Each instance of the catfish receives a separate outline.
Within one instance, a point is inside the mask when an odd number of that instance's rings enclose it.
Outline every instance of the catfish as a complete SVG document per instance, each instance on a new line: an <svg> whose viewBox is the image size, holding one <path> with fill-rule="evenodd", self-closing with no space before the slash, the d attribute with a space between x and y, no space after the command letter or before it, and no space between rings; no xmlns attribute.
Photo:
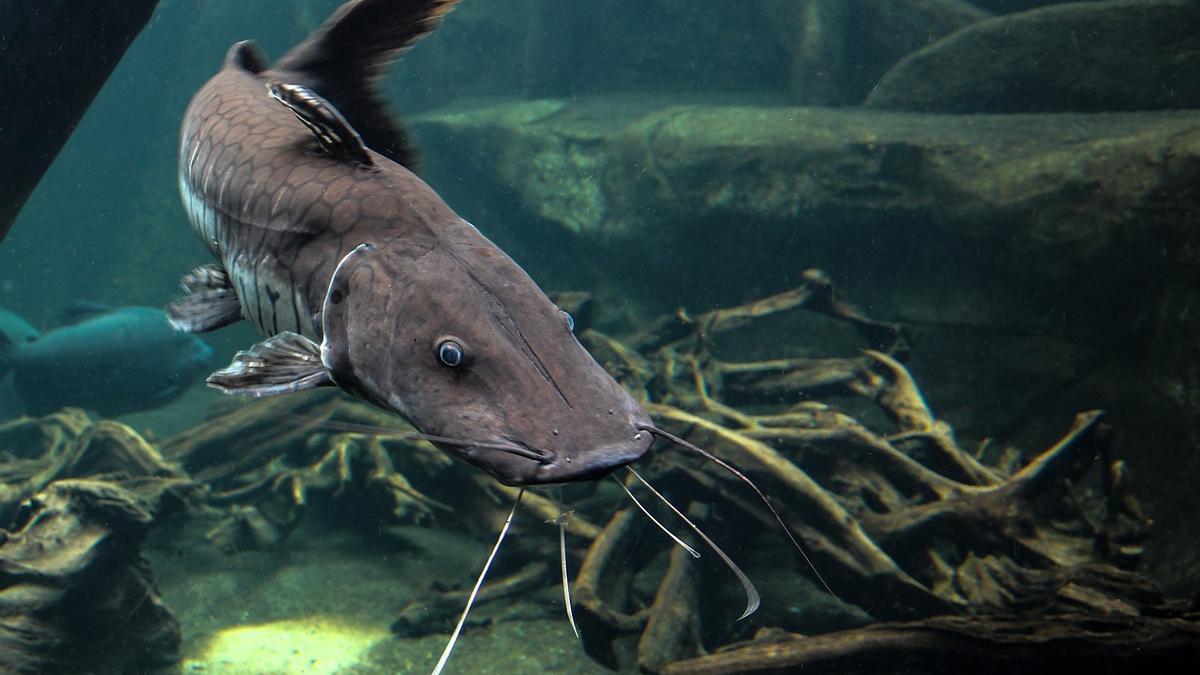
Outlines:
<svg viewBox="0 0 1200 675"><path fill-rule="evenodd" d="M265 338L207 380L221 391L262 396L335 385L360 399L403 416L445 450L515 487L598 478L641 457L653 442L648 414L584 349L573 334L571 316L558 308L516 262L452 209L413 171L415 155L401 126L385 112L375 85L386 64L436 25L453 1L362 0L343 5L316 32L270 65L256 47L244 41L232 46L220 71L199 90L184 113L177 178L191 225L219 262L193 270L182 282L190 294L167 307L174 325L188 331L209 331L246 318Z"/></svg>

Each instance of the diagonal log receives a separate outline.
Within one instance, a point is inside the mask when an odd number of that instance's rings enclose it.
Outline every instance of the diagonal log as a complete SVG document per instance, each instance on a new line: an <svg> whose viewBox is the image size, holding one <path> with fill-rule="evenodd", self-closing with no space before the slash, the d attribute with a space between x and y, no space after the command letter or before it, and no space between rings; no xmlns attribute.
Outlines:
<svg viewBox="0 0 1200 675"><path fill-rule="evenodd" d="M267 463L292 441L305 437L327 420L336 408L338 402L330 392L296 397L279 397L257 400L164 441L162 445L165 459L178 463L199 482L216 485Z"/></svg>
<svg viewBox="0 0 1200 675"><path fill-rule="evenodd" d="M979 674L1055 674L1067 672L1097 672L1136 675L1149 672L1177 672L1182 665L1200 660L1200 621L1196 617L1180 618L1068 615L1036 618L974 616L935 617L917 622L884 624L815 636L786 635L743 645L715 654L673 663L663 671L668 674L691 675L772 674L798 672L814 674L857 673L895 673L901 663L905 672L967 672Z"/></svg>
<svg viewBox="0 0 1200 675"><path fill-rule="evenodd" d="M953 438L953 432L947 424L935 418L910 373L897 361L889 355L873 350L865 350L865 354L873 367L881 367L886 371L883 376L876 375L869 384L860 380L860 393L870 396L886 411L898 426L899 433L890 437L890 441L918 439L926 440L941 456L943 460L959 472L964 478L977 485L994 485L1000 482L1000 474L961 450Z"/></svg>
<svg viewBox="0 0 1200 675"><path fill-rule="evenodd" d="M616 512L591 544L573 586L572 602L585 652L600 663L614 669L618 668L618 660L613 643L623 635L642 632L646 624L647 614L645 610L628 613L622 608L628 603L633 570L629 568L625 556L620 555L638 535L638 513L631 507Z"/></svg>
<svg viewBox="0 0 1200 675"><path fill-rule="evenodd" d="M703 586L703 570L682 547L674 546L670 550L668 568L660 583L653 602L648 611L647 623L638 643L638 666L642 672L657 673L670 663L695 656L701 651L700 597ZM703 522L708 516L708 507L694 501L687 509L688 518L695 522Z"/></svg>
<svg viewBox="0 0 1200 675"><path fill-rule="evenodd" d="M641 330L628 339L629 346L645 354L654 352L670 344L701 335L707 337L746 326L759 319L782 312L800 308L818 312L849 323L855 327L872 348L891 353L904 354L908 348L900 325L875 320L866 316L853 306L840 300L831 279L822 270L810 269L804 271L802 285L790 290L735 307L718 309L693 316L683 309L650 322Z"/></svg>
<svg viewBox="0 0 1200 675"><path fill-rule="evenodd" d="M708 362L707 369L711 380L718 383L723 399L734 405L788 403L815 398L825 393L842 393L848 391L861 379L865 359L817 358L791 358L749 362L729 362L713 359Z"/></svg>

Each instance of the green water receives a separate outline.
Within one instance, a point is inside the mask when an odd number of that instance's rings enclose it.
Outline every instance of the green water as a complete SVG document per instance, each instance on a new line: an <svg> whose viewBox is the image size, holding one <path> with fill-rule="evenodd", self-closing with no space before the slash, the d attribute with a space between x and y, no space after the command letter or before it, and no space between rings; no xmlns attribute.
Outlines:
<svg viewBox="0 0 1200 675"><path fill-rule="evenodd" d="M1038 570L1053 568L1041 547L1064 546L1064 559L1118 564L1156 583L1169 598L1193 597L1200 582L1194 479L1200 469L1200 283L1200 112L1192 74L1200 74L1200 46L1177 27L1193 2L915 2L790 0L567 3L554 0L463 0L441 25L388 71L381 86L421 152L419 176L549 291L586 291L595 301L589 327L633 344L654 318L684 308L694 317L803 286L812 267L827 272L842 299L873 320L903 326L906 347L880 346L826 312L787 311L640 357L657 376L617 369L598 338L580 335L610 372L647 402L674 405L761 441L834 494L925 598L938 596L966 614L996 610L971 588L971 565L999 551L986 535L997 523L890 536L879 516L941 499L939 479L981 488L933 450L905 445L907 428L869 383L750 395L721 364L787 359L842 359L862 370L862 349L888 351L905 363L940 430L999 484L1061 438L1079 412L1103 409L1106 434L1030 499L1014 523L1046 525L1045 535L1011 555ZM288 508L280 540L264 547L221 546L212 533L235 508L261 502L200 496L150 529L143 547L162 599L179 620L178 659L159 673L427 673L445 645L452 620L414 638L389 631L404 605L438 584L470 588L513 498L471 480L475 468L428 459L405 444L385 445L417 491L454 509L392 509L371 484L366 441L360 438L347 465L351 479L323 483ZM251 38L273 59L307 36L339 3L313 0L285 3L163 0L94 101L0 245L0 305L46 334L67 324L63 311L74 303L160 307L179 295L179 276L212 258L189 226L178 189L179 126L192 94L219 69L229 44ZM745 467L783 512L834 594L826 592L749 490L708 473L708 484L668 467L684 455L663 450L642 461L671 498L713 507L703 518L762 593L760 612L736 623L744 599L734 576L709 553L697 564L696 642L708 652L771 628L810 635L939 613L910 606L906 591L846 570L797 481L753 463ZM479 607L446 673L606 672L592 644L576 640L563 612L556 528L530 509L518 515L502 576L539 557L551 566L540 586ZM253 401L219 394L193 376L178 398L118 417L155 447L168 448L190 430L228 422ZM631 573L605 578L608 601L630 615L650 606L668 565L663 536L650 524L616 560ZM240 480L198 488L217 492L320 461L339 429L316 427L262 458ZM881 445L834 439L780 440L761 429L772 414L810 415L819 429L839 413L855 418ZM1125 553L1099 530L1129 526L1104 507L1106 477L1118 459L1148 524ZM611 481L568 488L562 500L598 527L628 501ZM243 322L202 336L217 368L263 338ZM42 452L30 435L0 434L5 464ZM619 671L637 672L638 630L613 641ZM230 437L241 457L274 442L257 427ZM691 383L688 356L707 372L716 402L706 406ZM1062 505L1065 477L1101 525ZM588 538L568 538L573 575L588 552ZM858 474L853 468L888 466L883 447L908 456L880 474ZM178 459L192 479L204 474L206 457ZM673 425L698 443L716 442L690 425ZM0 410L15 418L20 408L0 394ZM262 492L292 499L282 480ZM303 420L275 418L280 436ZM128 358L156 362L164 353L131 353ZM94 361L85 348L62 358Z"/></svg>

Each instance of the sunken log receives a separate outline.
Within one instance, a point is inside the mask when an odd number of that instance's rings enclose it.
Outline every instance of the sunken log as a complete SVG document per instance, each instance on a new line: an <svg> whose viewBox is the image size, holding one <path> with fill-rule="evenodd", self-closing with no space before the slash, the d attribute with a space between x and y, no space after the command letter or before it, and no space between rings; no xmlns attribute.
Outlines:
<svg viewBox="0 0 1200 675"><path fill-rule="evenodd" d="M0 2L0 141L0 155L6 159L0 165L0 241L4 238L25 202L60 151L129 45L145 26L157 4L157 0L115 0L83 2L76 0L41 0L37 2Z"/></svg>
<svg viewBox="0 0 1200 675"><path fill-rule="evenodd" d="M75 408L65 408L59 412L39 418L22 417L0 424L0 508L0 523L9 522L22 504L56 480L104 475L120 479L124 488L132 490L155 510L182 501L195 484L128 425L109 420L95 421L83 411Z"/></svg>
<svg viewBox="0 0 1200 675"><path fill-rule="evenodd" d="M458 616L466 605L471 594L469 588L447 589L432 583L415 595L401 610L398 618L391 624L390 629L393 634L406 638L423 637L427 635L451 632ZM542 561L533 561L514 573L490 582L482 588L475 600L480 606L489 602L539 590L545 586L551 571L550 566Z"/></svg>
<svg viewBox="0 0 1200 675"><path fill-rule="evenodd" d="M140 556L140 546L154 518L151 506L133 493L111 483L94 480L58 480L27 502L18 514L15 532L0 531L0 669L4 673L129 673L164 667L177 661L181 637L179 622L158 596L148 563Z"/></svg>
<svg viewBox="0 0 1200 675"><path fill-rule="evenodd" d="M1174 617L1136 616L1098 616L1089 614L1048 617L942 616L914 622L881 624L816 636L774 635L710 655L676 662L666 667L663 673L698 675L806 673L816 675L824 673L966 672L978 675L1054 675L1065 672L1103 672L1111 675L1153 672L1187 672L1200 656L1200 622L1195 615Z"/></svg>
<svg viewBox="0 0 1200 675"><path fill-rule="evenodd" d="M616 512L591 544L574 582L573 598L574 612L579 627L583 649L591 658L611 669L618 669L620 662L614 643L620 636L643 632L649 615L644 611L624 612L630 598L630 586L635 566L629 563L629 550L639 537L638 514L633 508L625 508Z"/></svg>
<svg viewBox="0 0 1200 675"><path fill-rule="evenodd" d="M648 608L646 626L639 639L637 653L639 670L646 673L660 673L668 664L696 656L702 651L701 628L701 601L703 585L703 569L692 565L692 557L683 547L675 546L670 551L667 571L659 585L652 605ZM696 521L703 521L709 517L709 507L694 501L688 508L688 517Z"/></svg>

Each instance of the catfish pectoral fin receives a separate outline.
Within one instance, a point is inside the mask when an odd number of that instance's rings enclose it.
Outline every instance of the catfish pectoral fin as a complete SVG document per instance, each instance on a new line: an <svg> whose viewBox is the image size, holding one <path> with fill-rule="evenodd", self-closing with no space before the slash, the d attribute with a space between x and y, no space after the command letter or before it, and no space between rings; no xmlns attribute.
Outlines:
<svg viewBox="0 0 1200 675"><path fill-rule="evenodd" d="M195 292L171 302L165 308L169 321L174 328L183 332L196 333L208 332L236 322L243 318L242 308L236 294L231 290L207 290Z"/></svg>
<svg viewBox="0 0 1200 675"><path fill-rule="evenodd" d="M322 362L319 345L306 337L292 332L285 332L258 343L248 350L238 352L229 366L210 375L207 380L208 385L224 392L260 397L291 392L323 386L333 386L334 382Z"/></svg>
<svg viewBox="0 0 1200 675"><path fill-rule="evenodd" d="M183 277L181 284L188 295L170 302L165 309L171 324L178 330L191 333L208 332L236 322L244 318L241 306L228 274L220 266L211 264L198 267Z"/></svg>

